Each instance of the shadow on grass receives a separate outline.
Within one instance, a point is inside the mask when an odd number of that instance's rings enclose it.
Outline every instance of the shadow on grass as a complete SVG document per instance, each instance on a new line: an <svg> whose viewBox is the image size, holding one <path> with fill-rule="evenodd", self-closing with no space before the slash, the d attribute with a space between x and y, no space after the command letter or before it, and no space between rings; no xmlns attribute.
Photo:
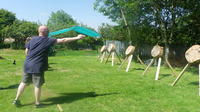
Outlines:
<svg viewBox="0 0 200 112"><path fill-rule="evenodd" d="M159 77L159 79L162 79L166 77L173 76L170 74L160 74Z"/></svg>
<svg viewBox="0 0 200 112"><path fill-rule="evenodd" d="M58 69L48 68L47 72L48 71L54 71Z"/></svg>
<svg viewBox="0 0 200 112"><path fill-rule="evenodd" d="M144 69L142 68L131 68L130 67L129 72L134 71L144 71ZM125 67L124 69L126 69Z"/></svg>
<svg viewBox="0 0 200 112"><path fill-rule="evenodd" d="M0 59L5 59L5 58L0 56Z"/></svg>
<svg viewBox="0 0 200 112"><path fill-rule="evenodd" d="M49 65L58 64L56 63L49 63Z"/></svg>
<svg viewBox="0 0 200 112"><path fill-rule="evenodd" d="M117 93L109 93L101 94L97 94L94 92L90 92L86 93L61 93L60 92L61 96L54 97L43 100L42 102L48 102L48 104L44 104L48 106L49 105L62 104L67 103L71 103L77 100L80 100L86 98L94 98L99 96L103 96L115 94L119 94Z"/></svg>
<svg viewBox="0 0 200 112"><path fill-rule="evenodd" d="M133 68L133 70L139 70L144 71L146 69L142 68Z"/></svg>
<svg viewBox="0 0 200 112"><path fill-rule="evenodd" d="M13 89L18 88L19 84L13 84L15 85L11 85L7 87L0 87L0 90Z"/></svg>
<svg viewBox="0 0 200 112"><path fill-rule="evenodd" d="M198 67L194 66L190 67L185 71L191 72L195 75L199 75L198 71L199 73L199 71Z"/></svg>
<svg viewBox="0 0 200 112"><path fill-rule="evenodd" d="M188 83L191 85L199 85L199 82L197 81L193 82Z"/></svg>
<svg viewBox="0 0 200 112"><path fill-rule="evenodd" d="M48 66L48 70L46 71L52 71L57 70L55 69L50 66Z"/></svg>

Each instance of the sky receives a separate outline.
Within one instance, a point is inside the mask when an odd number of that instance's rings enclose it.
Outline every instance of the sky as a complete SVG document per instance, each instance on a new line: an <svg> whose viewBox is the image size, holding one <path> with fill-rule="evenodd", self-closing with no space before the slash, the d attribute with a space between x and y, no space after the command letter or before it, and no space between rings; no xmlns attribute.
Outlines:
<svg viewBox="0 0 200 112"><path fill-rule="evenodd" d="M102 14L93 9L93 2L94 4L95 0L0 0L0 8L2 8L12 12L15 13L17 18L21 20L25 20L33 22L39 22L45 25L46 24L48 19L51 14L51 12L55 12L62 9L63 10L67 13L72 16L72 18L78 22L78 23L82 23L87 25L91 27L96 29L103 23L116 24L112 22L112 21Z"/></svg>

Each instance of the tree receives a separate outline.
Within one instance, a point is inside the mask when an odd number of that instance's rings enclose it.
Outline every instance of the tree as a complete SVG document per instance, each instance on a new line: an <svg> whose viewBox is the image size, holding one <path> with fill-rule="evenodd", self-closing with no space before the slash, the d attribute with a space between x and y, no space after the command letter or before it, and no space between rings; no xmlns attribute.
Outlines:
<svg viewBox="0 0 200 112"><path fill-rule="evenodd" d="M128 35L126 31L124 31L124 28L119 26L114 26L107 24L102 24L98 29L100 34L101 34L103 39L106 40L116 40L123 41L127 41L129 40L125 37L128 37Z"/></svg>
<svg viewBox="0 0 200 112"><path fill-rule="evenodd" d="M4 37L3 36L4 31L2 30L6 27L12 25L16 18L14 13L8 11L4 9L0 9L0 44L3 44Z"/></svg>
<svg viewBox="0 0 200 112"><path fill-rule="evenodd" d="M12 45L12 47L17 49L24 48L26 38L29 37L36 35L38 35L38 30L37 32L38 26L38 24L37 23L29 22L24 20L20 21L22 20L16 20L12 25L5 27L4 31L5 33L4 37L10 37L15 39L15 41Z"/></svg>
<svg viewBox="0 0 200 112"><path fill-rule="evenodd" d="M194 44L200 42L199 35L200 37L200 21L199 17L200 15L199 10L200 4L199 0L186 0L182 1L178 0L142 0L144 1L138 0L97 0L94 4L95 9L107 16L115 22L122 27L127 24L130 30L131 34L131 41L138 46L144 43L152 44L156 44L156 43L160 44L165 45L165 58L167 61L169 50L169 45L173 44L177 44L185 46ZM121 15L120 13L121 10ZM123 22L124 19L124 24Z"/></svg>
<svg viewBox="0 0 200 112"><path fill-rule="evenodd" d="M51 15L48 20L47 24L48 28L52 31L54 31L62 29L76 25L78 25L78 23L68 14L62 10L57 10L59 11L53 12L52 11Z"/></svg>
<svg viewBox="0 0 200 112"><path fill-rule="evenodd" d="M58 30L64 29L67 28L78 25L81 26L86 27L86 28L94 30L94 29L89 27L86 25L77 23L71 16L62 10L59 10L55 12L52 12L50 18L48 19L48 23L47 25L49 28L51 32ZM96 49L95 45L97 45L101 44L101 41L97 41L93 38L90 38L88 37L83 40L75 41L68 43L64 45L63 44L55 46L57 47L55 48L61 48L76 49L76 50L78 49L82 49L87 48ZM75 31L71 31L60 35L55 36L56 38L63 37L70 37L77 36L78 33L74 32Z"/></svg>

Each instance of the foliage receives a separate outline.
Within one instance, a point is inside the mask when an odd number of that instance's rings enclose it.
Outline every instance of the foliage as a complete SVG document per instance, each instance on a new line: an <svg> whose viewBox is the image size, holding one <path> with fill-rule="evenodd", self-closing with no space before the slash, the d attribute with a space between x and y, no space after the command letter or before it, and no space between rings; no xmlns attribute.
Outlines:
<svg viewBox="0 0 200 112"><path fill-rule="evenodd" d="M57 10L59 11L53 12L52 13L48 21L48 24L47 24L51 32L54 31L63 29L68 28L73 26L78 25L94 30L94 29L91 28L86 25L82 24L78 24L71 16L62 10ZM59 48L76 49L76 50L79 49L85 49L87 48L92 49L96 49L96 47L94 46L101 45L101 42L98 42L93 38L88 37L82 40L72 42L60 45L58 45L55 47L61 49ZM79 34L73 31L71 31L60 35L55 36L56 38L67 37L74 37L78 35Z"/></svg>
<svg viewBox="0 0 200 112"><path fill-rule="evenodd" d="M59 10L55 12L52 12L48 20L47 25L50 30L50 31L54 31L67 28L75 25L78 25L78 23L68 14L62 10Z"/></svg>
<svg viewBox="0 0 200 112"><path fill-rule="evenodd" d="M102 36L103 39L108 40L116 40L123 41L127 41L127 37L126 39L127 35L127 31L123 29L125 28L118 26L112 26L108 24L101 24L103 25L98 28L99 32Z"/></svg>
<svg viewBox="0 0 200 112"><path fill-rule="evenodd" d="M24 20L20 21L22 20L17 20L10 26L6 27L4 31L6 35L3 37L11 37L15 39L15 41L12 45L12 49L13 48L19 49L24 48L25 42L27 37L30 37L35 35L35 37L38 33L37 28L38 30L38 25L35 23L29 22Z"/></svg>
<svg viewBox="0 0 200 112"><path fill-rule="evenodd" d="M4 28L13 24L13 23L16 19L15 14L11 12L4 9L0 9L0 45L4 44L3 43L4 37L3 35L5 34L4 31L5 29Z"/></svg>
<svg viewBox="0 0 200 112"><path fill-rule="evenodd" d="M199 39L200 34L199 25L200 24L199 17L199 12L200 2L197 0L191 0L193 1L186 0L182 1L178 0L177 1L171 0L142 0L144 1L138 0L96 0L94 4L94 8L105 15L109 17L114 22L118 23L118 27L124 27L125 23L123 17L123 13L128 25L129 26L125 26L130 28L131 32L131 39L133 43L140 45L143 43L156 44L154 43L165 44L172 44L191 45L200 42ZM128 39L127 35L124 36ZM113 34L112 38L115 36Z"/></svg>

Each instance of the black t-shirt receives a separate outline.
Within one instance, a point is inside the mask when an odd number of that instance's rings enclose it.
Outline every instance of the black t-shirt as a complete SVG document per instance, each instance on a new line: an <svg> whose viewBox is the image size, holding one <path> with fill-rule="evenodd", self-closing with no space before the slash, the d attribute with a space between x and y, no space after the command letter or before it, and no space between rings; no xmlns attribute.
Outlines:
<svg viewBox="0 0 200 112"><path fill-rule="evenodd" d="M41 73L45 71L46 69L47 71L48 65L48 52L51 46L53 46L54 43L56 43L56 39L46 37L42 37L36 36L37 37L32 37L32 38L29 43L28 42L25 46L28 50L28 55L27 53L26 59L24 63L24 72L27 73Z"/></svg>

